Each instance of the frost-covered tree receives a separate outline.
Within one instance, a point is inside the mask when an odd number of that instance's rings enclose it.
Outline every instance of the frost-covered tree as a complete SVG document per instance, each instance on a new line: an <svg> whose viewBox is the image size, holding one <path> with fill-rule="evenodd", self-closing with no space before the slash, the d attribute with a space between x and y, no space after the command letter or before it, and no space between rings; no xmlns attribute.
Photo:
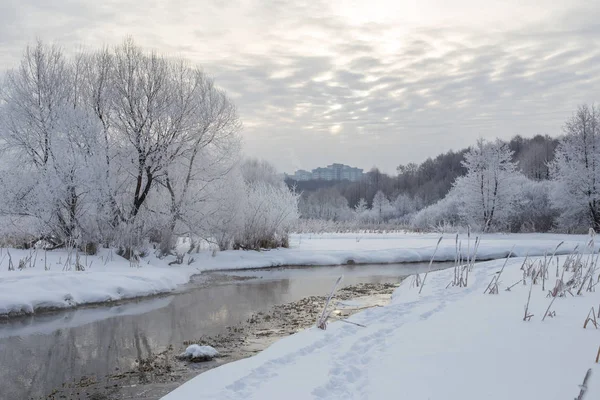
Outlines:
<svg viewBox="0 0 600 400"><path fill-rule="evenodd" d="M561 140L556 150L555 159L551 166L552 177L556 183L553 195L553 203L561 212L559 224L565 228L585 231L590 227L600 232L600 112L596 106L581 105L564 126L565 135Z"/></svg>
<svg viewBox="0 0 600 400"><path fill-rule="evenodd" d="M464 222L483 231L488 231L492 229L500 229L508 226L508 219L512 212L519 192L514 183L521 175L517 170L517 165L512 160L512 152L507 145L499 140L488 142L481 139L465 155L465 160L463 164L467 170L467 175L457 178L452 190L461 203L460 212Z"/></svg>
<svg viewBox="0 0 600 400"><path fill-rule="evenodd" d="M386 221L392 217L394 213L394 208L388 199L382 191L378 191L375 195L372 203L371 212L373 219L377 222L381 222Z"/></svg>
<svg viewBox="0 0 600 400"><path fill-rule="evenodd" d="M226 204L222 194L229 192L223 184L237 165L240 151L239 122L235 108L226 95L199 69L182 60L175 60L144 51L127 39L123 44L114 48L67 57L56 47L39 43L26 49L20 68L9 71L0 86L0 139L2 154L0 161L0 183L11 188L0 194L0 214L13 218L29 218L35 236L48 238L56 243L96 241L129 249L158 231L168 239L175 234L211 235L210 229L220 225L214 221L216 215L229 218L215 208L215 204Z"/></svg>
<svg viewBox="0 0 600 400"><path fill-rule="evenodd" d="M244 181L248 184L252 184L259 181L267 183L274 186L279 186L282 181L282 177L274 166L265 160L251 158L245 160L242 165L241 171Z"/></svg>
<svg viewBox="0 0 600 400"><path fill-rule="evenodd" d="M368 210L368 204L364 198L360 198L354 209L355 214L358 216L359 216Z"/></svg>
<svg viewBox="0 0 600 400"><path fill-rule="evenodd" d="M396 198L393 203L393 208L394 206L396 216L401 217L416 212L420 208L419 205L418 200L407 195L400 193Z"/></svg>
<svg viewBox="0 0 600 400"><path fill-rule="evenodd" d="M98 159L97 141L100 128L92 114L79 105L78 88L81 83L80 63L66 58L59 48L38 42L35 46L27 47L19 69L8 71L0 92L0 136L3 143L2 153L3 173L0 177L5 186L9 184L12 190L3 192L3 214L10 216L29 216L38 220L38 236L64 238L76 236L92 236L91 227L82 223L82 219L95 215L96 168Z"/></svg>

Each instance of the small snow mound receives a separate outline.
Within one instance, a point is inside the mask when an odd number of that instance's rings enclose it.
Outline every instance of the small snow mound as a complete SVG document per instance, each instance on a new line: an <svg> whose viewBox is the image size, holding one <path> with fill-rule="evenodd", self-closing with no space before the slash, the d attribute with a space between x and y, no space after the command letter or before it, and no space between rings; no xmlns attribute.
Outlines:
<svg viewBox="0 0 600 400"><path fill-rule="evenodd" d="M185 352L181 353L179 357L181 359L188 360L194 362L210 361L214 358L219 355L217 350L210 346L201 346L196 344L192 344L186 348Z"/></svg>

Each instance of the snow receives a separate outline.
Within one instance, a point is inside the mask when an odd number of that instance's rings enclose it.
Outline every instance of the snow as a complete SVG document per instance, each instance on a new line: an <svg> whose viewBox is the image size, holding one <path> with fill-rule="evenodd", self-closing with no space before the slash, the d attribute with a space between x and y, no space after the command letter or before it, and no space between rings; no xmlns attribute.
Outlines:
<svg viewBox="0 0 600 400"><path fill-rule="evenodd" d="M191 344L193 345L188 346L184 352L178 357L188 359L192 361L206 361L210 360L219 355L219 352L211 346L202 346L195 344Z"/></svg>
<svg viewBox="0 0 600 400"><path fill-rule="evenodd" d="M336 322L330 323L326 331L312 328L280 340L256 356L222 366L199 375L166 396L163 400L198 399L389 399L393 398L420 399L571 399L577 396L586 371L592 367L588 398L597 398L600 391L600 370L595 360L598 349L598 331L594 328L583 329L583 323L591 307L597 308L600 301L600 292L585 292L580 296L557 298L551 309L557 313L554 318L541 319L552 299L546 297L548 288L554 287L556 262L549 267L550 277L543 292L541 284L534 285L531 297L530 312L535 316L528 322L522 321L530 285L517 284L510 292L504 289L523 278L521 268L524 258L510 259L502 274L499 294L483 294L491 278L501 269L504 259L477 264L470 275L468 288L446 287L452 281L453 269L430 273L420 296L410 277L395 291L391 303L384 307L372 308L349 317L351 321L362 324L367 328ZM573 273L566 272L565 282Z"/></svg>
<svg viewBox="0 0 600 400"><path fill-rule="evenodd" d="M81 263L87 266L85 271L62 271L68 254L64 250L48 252L39 251L35 254L36 266L22 270L8 271L7 249L2 249L0 256L0 315L30 314L40 310L69 308L84 304L115 301L173 291L189 281L191 276L207 270L242 269L289 265L340 265L352 260L356 263L388 263L429 261L441 234L393 233L357 233L353 234L307 234L291 235L290 248L265 251L231 251L217 252L213 258L211 250L191 255L195 260L191 265L187 265L187 255L183 265L167 265L172 258L161 260L151 255L142 259L138 267L131 267L128 261L116 255L112 250L102 249L97 256L81 256ZM559 250L564 253L587 241L587 236L543 234L483 234L477 259L492 259L506 256L513 246L515 256L542 255L546 252L551 253L559 241L566 241ZM453 260L455 255L455 235L446 233L435 256L437 261ZM16 268L20 260L32 255L32 251L11 249L10 253ZM466 244L466 236L462 234L461 239Z"/></svg>
<svg viewBox="0 0 600 400"><path fill-rule="evenodd" d="M186 268L168 267L164 261L151 257L147 260L142 260L140 267L131 267L128 261L104 249L96 256L81 257L81 263L89 265L85 271L62 271L68 255L66 251L38 252L36 266L8 272L8 263L7 250L3 248L4 258L0 265L0 316L9 315L30 314L40 310L64 309L83 304L108 302L169 292L188 282L191 275L199 273L198 269L190 267ZM20 260L28 257L32 252L28 250L20 250L10 249L10 253L16 269ZM44 265L48 266L49 270L44 270Z"/></svg>

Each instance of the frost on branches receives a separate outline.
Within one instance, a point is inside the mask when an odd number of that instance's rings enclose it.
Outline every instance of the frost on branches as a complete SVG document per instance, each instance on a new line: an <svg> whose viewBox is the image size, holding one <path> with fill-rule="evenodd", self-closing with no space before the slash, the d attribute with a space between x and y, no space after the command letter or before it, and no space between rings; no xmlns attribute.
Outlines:
<svg viewBox="0 0 600 400"><path fill-rule="evenodd" d="M551 174L556 183L552 198L554 204L561 212L558 222L565 229L584 231L591 227L597 232L600 231L600 114L597 107L584 105L579 107L577 111L564 127L565 135L561 140L556 150L555 159L551 166Z"/></svg>
<svg viewBox="0 0 600 400"><path fill-rule="evenodd" d="M236 231L233 237L233 248L255 249L281 247L288 247L288 236L291 226L299 218L298 205L299 196L287 187L282 176L277 174L275 168L266 163L248 159L241 167L245 196L241 199L242 217L241 229Z"/></svg>
<svg viewBox="0 0 600 400"><path fill-rule="evenodd" d="M297 209L293 208L294 195L282 192L279 182L243 181L239 166L240 144L239 134L240 124L235 107L226 95L199 69L182 60L175 60L144 51L128 40L116 48L67 57L59 48L38 43L26 49L19 68L8 71L0 87L0 183L4 189L0 194L1 237L12 237L16 244L27 245L42 238L56 246L95 243L121 247L126 255L149 239L164 243L164 252L168 252L175 236L185 234L218 241L234 241L232 231L243 230L242 241L250 240L252 229L261 230L261 234L276 238L284 232L287 220L297 215ZM289 202L266 199L271 195Z"/></svg>
<svg viewBox="0 0 600 400"><path fill-rule="evenodd" d="M517 165L512 160L512 153L506 144L498 140L494 142L487 142L481 139L465 155L465 160L463 164L467 169L467 174L456 179L451 195L455 196L460 205L460 214L465 222L486 232L492 229L504 228L513 210L519 191L516 183L521 175L517 170Z"/></svg>

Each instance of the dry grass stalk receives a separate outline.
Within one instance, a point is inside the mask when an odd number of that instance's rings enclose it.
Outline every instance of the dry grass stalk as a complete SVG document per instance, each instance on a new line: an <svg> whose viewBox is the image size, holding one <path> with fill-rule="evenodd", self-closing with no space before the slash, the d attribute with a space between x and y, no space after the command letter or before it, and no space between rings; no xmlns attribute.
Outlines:
<svg viewBox="0 0 600 400"><path fill-rule="evenodd" d="M525 308L525 311L523 321L528 321L534 316L533 314L529 314L528 310L530 302L531 294L533 286L533 279L531 282L528 298Z"/></svg>
<svg viewBox="0 0 600 400"><path fill-rule="evenodd" d="M458 281L458 273L457 269L458 261L458 234L457 232L455 239L455 249L454 268L454 278L452 284L455 287Z"/></svg>
<svg viewBox="0 0 600 400"><path fill-rule="evenodd" d="M543 321L545 320L546 316L550 316L553 317L555 316L555 312L551 313L550 310L551 307L553 303L556 298L557 297L553 297L548 307L545 312L543 317L542 320Z"/></svg>
<svg viewBox="0 0 600 400"><path fill-rule="evenodd" d="M85 271L85 266L81 264L79 251L76 252L75 270L76 271Z"/></svg>
<svg viewBox="0 0 600 400"><path fill-rule="evenodd" d="M419 290L419 294L420 294L425 284L427 276L431 269L431 267L438 249L443 237L440 237L438 241L435 249L430 260L429 267L428 265L428 270L425 274L423 280L423 281Z"/></svg>
<svg viewBox="0 0 600 400"><path fill-rule="evenodd" d="M33 255L33 257L30 256L30 267L34 269L37 263L37 256L38 250L36 247L35 252ZM31 264L31 259L33 262L33 264Z"/></svg>
<svg viewBox="0 0 600 400"><path fill-rule="evenodd" d="M485 295L487 293L492 294L497 294L497 290L496 292L498 286L496 282L497 280L497 275L495 274L492 278L492 279L486 288L484 292Z"/></svg>
<svg viewBox="0 0 600 400"><path fill-rule="evenodd" d="M411 286L420 287L421 285L421 279L420 274L416 274L413 279L411 285Z"/></svg>
<svg viewBox="0 0 600 400"><path fill-rule="evenodd" d="M599 346L597 354L595 361L595 363L598 363L600 360L600 346Z"/></svg>
<svg viewBox="0 0 600 400"><path fill-rule="evenodd" d="M594 307L592 307L588 314L584 323L583 328L586 329L587 327L588 322L591 322L594 326L597 330L598 329L598 325L596 317L596 311L595 313Z"/></svg>
<svg viewBox="0 0 600 400"><path fill-rule="evenodd" d="M544 259L542 267L542 291L546 292L545 291L545 283L546 277L548 273L548 260L546 252L544 255Z"/></svg>
<svg viewBox="0 0 600 400"><path fill-rule="evenodd" d="M489 291L489 294L498 294L499 292L499 281L502 274L509 259L513 253L514 247L514 246L508 254L502 267L498 274L493 277L492 280L484 292L484 294Z"/></svg>
<svg viewBox="0 0 600 400"><path fill-rule="evenodd" d="M12 258L9 250L7 248L7 253L9 258L8 271L13 271L15 270L14 267L12 260Z"/></svg>

